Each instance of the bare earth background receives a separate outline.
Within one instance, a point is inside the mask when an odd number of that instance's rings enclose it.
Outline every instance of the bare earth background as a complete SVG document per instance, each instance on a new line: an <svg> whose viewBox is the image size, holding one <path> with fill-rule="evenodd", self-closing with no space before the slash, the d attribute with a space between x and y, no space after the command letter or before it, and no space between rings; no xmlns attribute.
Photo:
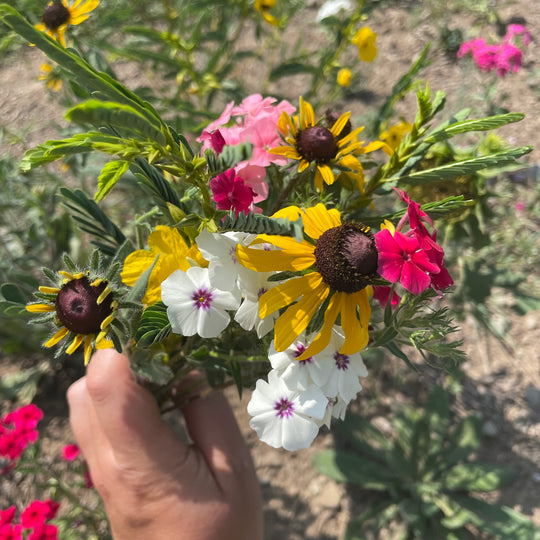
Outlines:
<svg viewBox="0 0 540 540"><path fill-rule="evenodd" d="M486 443L482 456L498 463L515 465L518 472L515 483L489 499L521 510L540 527L540 312L513 318L508 336L515 346L512 352L505 350L492 338L477 332L470 320L463 325L463 336L469 359L464 367L466 375L464 393L454 408L459 417L478 410L484 414ZM245 408L249 400L247 392L240 403L235 390L227 392L242 430L251 448L264 497L267 540L329 540L340 538L349 519L366 505L366 494L359 490L351 492L316 473L310 462L314 452L337 444L332 434L323 430L310 449L293 453L275 450L260 442L250 428ZM437 23L462 28L466 40L475 36L470 28L472 17L454 13L450 17L417 6L423 3L402 1L398 7L376 9L368 22L378 35L379 54L375 62L365 67L368 86L361 94L351 94L342 105L360 116L366 106L377 106L427 42L437 42ZM10 145L9 152L20 156L23 149L57 136L62 124L62 108L48 96L37 75L44 56L37 50L26 49L2 61L0 68L0 122L14 132L23 134L24 143ZM523 17L534 39L525 52L523 69L499 82L497 101L509 110L527 113L524 121L504 128L499 132L515 146L532 144L538 147L523 162L531 167L540 164L540 148L538 137L540 130L540 7L537 0L494 2L503 20ZM414 403L441 374L424 366L418 374L410 374L399 360L389 360L367 379L355 406L356 410L373 418L380 429L388 430L387 412L397 403ZM449 59L443 51L433 49L432 64L421 74L434 90L444 90L448 98L447 112L471 106L484 115L483 103L478 96L491 77ZM36 403L46 411L41 431L52 456L73 439L68 426L64 387L56 380L49 380ZM125 84L135 88L139 75L127 67L120 70ZM8 358L0 360L0 376L18 369L17 364ZM312 2L302 19L313 22L320 2ZM414 104L406 102L402 111L413 110Z"/></svg>

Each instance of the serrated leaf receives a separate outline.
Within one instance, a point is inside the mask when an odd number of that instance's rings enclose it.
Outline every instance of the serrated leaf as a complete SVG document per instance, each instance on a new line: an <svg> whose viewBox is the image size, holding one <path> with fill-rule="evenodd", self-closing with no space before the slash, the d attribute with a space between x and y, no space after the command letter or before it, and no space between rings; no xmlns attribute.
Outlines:
<svg viewBox="0 0 540 540"><path fill-rule="evenodd" d="M487 463L477 462L471 462L469 463L459 464L453 467L446 472L442 480L445 487L455 491L459 490L489 492L500 488L508 483L515 476L515 471L510 467L506 467Z"/></svg>
<svg viewBox="0 0 540 540"><path fill-rule="evenodd" d="M167 337L171 331L171 326L167 314L167 308L161 301L148 307L143 311L135 337L135 339L139 347L146 347L158 343Z"/></svg>
<svg viewBox="0 0 540 540"><path fill-rule="evenodd" d="M174 375L170 367L165 364L165 361L167 357L165 353L159 353L149 358L147 351L138 351L131 359L131 367L138 376L154 384L163 386L172 380Z"/></svg>
<svg viewBox="0 0 540 540"><path fill-rule="evenodd" d="M108 194L121 177L129 168L129 161L119 160L109 162L104 166L98 178L98 190L94 197L97 203L107 194Z"/></svg>

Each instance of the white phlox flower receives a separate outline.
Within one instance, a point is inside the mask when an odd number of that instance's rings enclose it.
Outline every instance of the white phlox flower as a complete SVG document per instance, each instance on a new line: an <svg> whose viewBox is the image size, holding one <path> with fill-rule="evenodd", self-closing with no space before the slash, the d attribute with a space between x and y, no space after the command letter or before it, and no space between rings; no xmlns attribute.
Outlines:
<svg viewBox="0 0 540 540"><path fill-rule="evenodd" d="M316 21L319 22L329 17L337 15L342 10L348 11L352 10L352 4L350 0L329 0L323 4L319 10L316 17Z"/></svg>
<svg viewBox="0 0 540 540"><path fill-rule="evenodd" d="M262 294L278 283L276 282L270 282L266 280L274 272L257 272L246 269L249 273L244 274L243 279L239 280L240 291L244 298L234 317L235 321L245 330L248 331L255 329L259 338L261 338L273 329L278 313L271 313L262 320L259 315L259 299Z"/></svg>
<svg viewBox="0 0 540 540"><path fill-rule="evenodd" d="M314 381L321 389L326 396L330 397L339 397L347 404L356 397L357 393L361 391L362 387L359 381L359 377L367 377L367 370L360 354L346 355L339 353L345 339L340 327L335 326L332 331L332 335L329 346L316 356L318 361L314 366L311 375ZM320 369L320 366L331 366L331 371L329 377L326 369Z"/></svg>
<svg viewBox="0 0 540 540"><path fill-rule="evenodd" d="M315 383L311 373L315 373L317 378L317 386L322 387L321 381L324 379L324 372L328 380L334 367L326 361L322 362L318 360L319 356L310 357L299 362L297 358L304 352L307 347L302 334L298 339L285 350L278 353L275 349L273 340L269 349L268 357L273 369L275 369L288 388L304 390Z"/></svg>
<svg viewBox="0 0 540 540"><path fill-rule="evenodd" d="M236 288L238 279L242 280L244 275L252 271L240 265L236 257L236 247L238 244L249 245L257 236L239 232L211 233L204 229L197 237L196 242L198 247L202 255L209 263L208 267L210 283L215 287L223 291L230 291Z"/></svg>
<svg viewBox="0 0 540 540"><path fill-rule="evenodd" d="M161 285L161 296L164 303L167 307L167 315L174 333L186 336L197 334L204 338L215 338L226 328L230 321L230 316L225 310L235 310L240 304L240 294L237 288L231 291L220 290L210 284L208 268L192 267L185 272L178 270L169 276Z"/></svg>
<svg viewBox="0 0 540 540"><path fill-rule="evenodd" d="M292 451L310 447L319 430L318 421L324 417L328 401L319 388L312 386L303 391L289 389L274 369L268 373L268 382L262 379L258 380L247 408L248 412L252 417L250 421L250 427L255 430L260 440L275 448L282 447L287 450Z"/></svg>

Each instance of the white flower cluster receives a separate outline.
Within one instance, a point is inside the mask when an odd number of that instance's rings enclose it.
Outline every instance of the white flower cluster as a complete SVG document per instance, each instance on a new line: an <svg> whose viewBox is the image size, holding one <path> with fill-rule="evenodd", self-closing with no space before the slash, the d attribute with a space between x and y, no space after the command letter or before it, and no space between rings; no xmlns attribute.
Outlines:
<svg viewBox="0 0 540 540"><path fill-rule="evenodd" d="M315 356L301 361L296 360L305 351L307 340L299 339L283 352L276 352L273 340L268 354L272 369L268 374L268 381L258 380L247 409L252 418L250 424L262 441L276 448L282 447L291 451L309 447L323 424L329 427L332 416L343 419L348 405L361 389L359 377L367 377L367 371L359 353L350 356L339 353L345 340L341 329L335 326L328 347ZM256 272L243 267L236 259L237 244L250 245L255 236L237 232L211 233L204 231L197 238L197 244L202 255L209 263L208 268L194 266L185 271L177 270L162 283L161 294L173 332L186 336L197 334L204 338L217 337L228 325L231 319L228 310L236 310L234 319L245 331L255 330L260 338L273 329L276 313L260 320L258 301L260 295L275 284L266 280L271 273ZM259 249L269 249L267 245L261 244Z"/></svg>
<svg viewBox="0 0 540 540"><path fill-rule="evenodd" d="M336 326L333 330L332 337L327 348L315 356L302 361L296 360L306 348L304 341L298 340L286 350L282 352L275 351L272 343L269 353L269 358L273 369L268 373L268 381L258 380L247 409L252 418L249 425L258 433L259 439L273 447L294 451L310 446L322 425L329 426L332 417L343 419L348 405L362 388L358 377L367 377L367 370L359 353L352 355L344 355L339 352L344 342L344 337L340 328Z"/></svg>

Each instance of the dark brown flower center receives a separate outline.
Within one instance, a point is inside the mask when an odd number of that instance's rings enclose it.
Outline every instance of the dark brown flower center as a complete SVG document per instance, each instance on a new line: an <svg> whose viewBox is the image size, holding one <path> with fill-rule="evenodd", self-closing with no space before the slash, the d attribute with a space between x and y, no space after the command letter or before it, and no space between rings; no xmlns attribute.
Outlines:
<svg viewBox="0 0 540 540"><path fill-rule="evenodd" d="M57 317L64 326L70 330L78 334L91 334L99 332L101 324L112 312L112 294L108 295L101 304L97 304L97 299L107 286L107 282L103 282L96 286L92 286L89 279L85 276L81 278L72 280L63 285L57 296L55 304Z"/></svg>
<svg viewBox="0 0 540 540"><path fill-rule="evenodd" d="M42 17L42 21L48 29L53 30L57 30L61 26L69 22L70 17L70 13L68 9L61 1L57 1L52 4L45 7Z"/></svg>
<svg viewBox="0 0 540 540"><path fill-rule="evenodd" d="M298 134L297 141L297 151L307 162L315 161L318 163L326 163L335 157L338 149L336 139L328 128L321 126L312 126L303 130Z"/></svg>
<svg viewBox="0 0 540 540"><path fill-rule="evenodd" d="M361 290L371 283L377 272L378 260L378 255L373 236L368 227L360 223L346 222L340 226L329 229L322 234L317 241L314 253L316 258L315 267L322 277L324 282L334 290L340 292L352 293Z"/></svg>

